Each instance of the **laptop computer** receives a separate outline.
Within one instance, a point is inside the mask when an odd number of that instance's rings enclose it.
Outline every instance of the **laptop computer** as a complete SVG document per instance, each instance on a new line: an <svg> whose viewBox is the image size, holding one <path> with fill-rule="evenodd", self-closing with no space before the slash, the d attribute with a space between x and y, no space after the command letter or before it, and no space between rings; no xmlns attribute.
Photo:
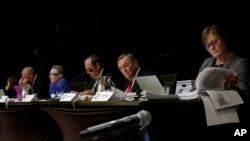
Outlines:
<svg viewBox="0 0 250 141"><path fill-rule="evenodd" d="M142 90L142 91L147 90L150 92L157 94L166 94L164 87L162 86L159 80L156 76L157 75L151 75L149 76L139 76L135 78L136 81Z"/></svg>
<svg viewBox="0 0 250 141"><path fill-rule="evenodd" d="M152 75L150 76L144 76L136 77L135 79L142 90L141 94L145 95L148 99L179 99L178 96L178 95L167 94L164 87L161 84L159 80L156 76L157 75Z"/></svg>
<svg viewBox="0 0 250 141"><path fill-rule="evenodd" d="M0 89L0 97L3 96L5 96L5 93L3 89Z"/></svg>

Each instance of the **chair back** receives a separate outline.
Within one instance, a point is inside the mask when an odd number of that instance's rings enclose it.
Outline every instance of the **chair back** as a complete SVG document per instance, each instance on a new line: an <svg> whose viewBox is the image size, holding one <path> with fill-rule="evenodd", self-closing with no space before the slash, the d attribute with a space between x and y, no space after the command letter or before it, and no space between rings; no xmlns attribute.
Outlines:
<svg viewBox="0 0 250 141"><path fill-rule="evenodd" d="M74 91L79 91L77 92L83 91L87 89L87 82L89 81L82 81L80 82L76 82L72 83L72 87Z"/></svg>
<svg viewBox="0 0 250 141"><path fill-rule="evenodd" d="M169 94L174 94L175 92L176 86L177 76L178 74L176 73L172 73L174 74L167 74L159 75L159 77L164 83L164 87L169 88Z"/></svg>

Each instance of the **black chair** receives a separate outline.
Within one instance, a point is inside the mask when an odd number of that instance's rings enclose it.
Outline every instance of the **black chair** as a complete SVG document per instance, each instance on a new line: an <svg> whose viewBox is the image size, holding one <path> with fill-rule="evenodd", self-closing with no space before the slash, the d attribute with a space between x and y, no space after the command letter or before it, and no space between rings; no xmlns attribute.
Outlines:
<svg viewBox="0 0 250 141"><path fill-rule="evenodd" d="M164 86L164 87L169 88L169 94L175 94L176 85L177 77L178 74L176 73L172 73L174 74L167 74L159 75L159 80L160 78L162 82L163 80Z"/></svg>
<svg viewBox="0 0 250 141"><path fill-rule="evenodd" d="M82 81L80 82L76 82L72 83L72 89L75 91L79 91L77 92L83 91L87 89L87 82L89 81Z"/></svg>

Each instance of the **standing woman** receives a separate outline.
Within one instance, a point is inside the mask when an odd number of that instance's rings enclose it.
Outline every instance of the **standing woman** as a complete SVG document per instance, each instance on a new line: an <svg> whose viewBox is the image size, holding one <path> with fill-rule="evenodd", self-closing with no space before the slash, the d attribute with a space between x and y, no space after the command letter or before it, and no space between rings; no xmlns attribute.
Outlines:
<svg viewBox="0 0 250 141"><path fill-rule="evenodd" d="M17 86L18 84L18 79L16 75L10 75L7 79L7 83L5 87L5 94L10 98L15 98L16 96L16 92L14 88L14 86Z"/></svg>

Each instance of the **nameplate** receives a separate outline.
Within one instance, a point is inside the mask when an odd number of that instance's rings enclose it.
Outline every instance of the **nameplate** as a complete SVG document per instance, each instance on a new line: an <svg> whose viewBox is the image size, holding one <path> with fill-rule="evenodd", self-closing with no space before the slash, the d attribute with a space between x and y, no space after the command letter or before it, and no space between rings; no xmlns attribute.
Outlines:
<svg viewBox="0 0 250 141"><path fill-rule="evenodd" d="M0 96L0 103L2 103L6 102L6 101L8 98L8 96Z"/></svg>
<svg viewBox="0 0 250 141"><path fill-rule="evenodd" d="M93 98L92 97L91 101L108 101L112 96L114 92L97 92Z"/></svg>
<svg viewBox="0 0 250 141"><path fill-rule="evenodd" d="M23 98L22 99L23 102L30 102L36 100L37 100L37 98L35 94L33 95L27 95Z"/></svg>
<svg viewBox="0 0 250 141"><path fill-rule="evenodd" d="M59 101L72 101L75 97L76 99L77 94L75 93L64 93L61 97Z"/></svg>

